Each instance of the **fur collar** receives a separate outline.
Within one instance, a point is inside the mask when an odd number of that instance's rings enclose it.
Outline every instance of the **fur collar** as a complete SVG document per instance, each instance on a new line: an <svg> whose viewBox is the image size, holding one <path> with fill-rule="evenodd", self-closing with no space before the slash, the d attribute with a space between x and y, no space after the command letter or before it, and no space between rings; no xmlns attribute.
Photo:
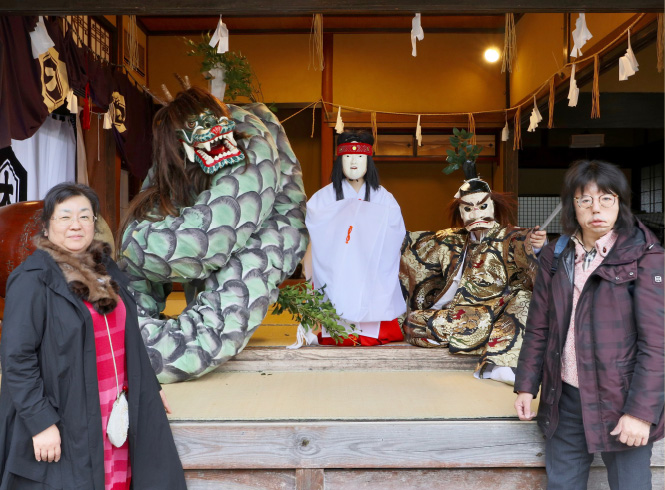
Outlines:
<svg viewBox="0 0 665 490"><path fill-rule="evenodd" d="M104 255L110 255L111 251L110 246L103 242L94 240L85 252L76 254L70 253L49 241L46 237L40 236L35 241L37 248L49 254L60 268L71 291L79 298L89 302L98 313L107 314L114 310L118 302L118 285L109 275L102 261Z"/></svg>

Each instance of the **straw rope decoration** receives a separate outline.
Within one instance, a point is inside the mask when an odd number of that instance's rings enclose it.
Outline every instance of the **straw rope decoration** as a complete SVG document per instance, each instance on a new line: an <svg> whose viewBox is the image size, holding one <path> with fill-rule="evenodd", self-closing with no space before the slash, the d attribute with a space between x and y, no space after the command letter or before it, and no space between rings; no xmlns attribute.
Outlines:
<svg viewBox="0 0 665 490"><path fill-rule="evenodd" d="M516 33L514 17L514 13L509 13L505 15L505 29L504 46L502 66L501 73L504 73L505 71L512 72L512 64L516 49Z"/></svg>
<svg viewBox="0 0 665 490"><path fill-rule="evenodd" d="M594 68L597 73L599 66L597 61L599 56L624 41L628 31L633 29L645 16L654 14L642 14L636 16L629 26L610 41L598 49L596 54L587 56L566 64L561 67L557 66L557 71L530 93L522 104L498 110L474 111L473 115L496 114L502 112L508 113L514 110L514 132L513 149L517 150L522 147L520 122L521 114L521 105L528 104L533 96L540 93L552 83L552 78L576 64L578 72L591 61L595 63ZM389 111L376 111L369 109L343 105L320 99L282 120L282 123L293 117L312 106L316 107L319 103L333 107L340 107L344 110L363 113L370 113L372 122L373 132L375 132L377 112L381 114L419 117L438 116L469 117L470 112L443 112L421 113ZM658 14L659 29L658 33L659 43L659 51L665 44L665 39L662 28L663 20L663 14ZM594 110L599 111L599 91L594 90ZM594 87L598 89L598 76L594 76Z"/></svg>
<svg viewBox="0 0 665 490"><path fill-rule="evenodd" d="M513 150L518 150L522 147L521 134L521 106L518 106L514 118L514 137Z"/></svg>
<svg viewBox="0 0 665 490"><path fill-rule="evenodd" d="M600 118L600 109L599 76L599 55L595 53L594 58L594 73L592 95L592 102L591 119Z"/></svg>
<svg viewBox="0 0 665 490"><path fill-rule="evenodd" d="M313 17L312 27L310 33L310 63L308 67L312 66L314 70L323 71L324 67L323 44L323 29L322 14L314 14Z"/></svg>
<svg viewBox="0 0 665 490"><path fill-rule="evenodd" d="M657 23L658 27L657 32L657 69L659 73L663 72L664 64L665 37L664 15L663 13L659 13L657 17Z"/></svg>
<svg viewBox="0 0 665 490"><path fill-rule="evenodd" d="M475 120L473 114L474 113L469 113L468 116L468 129L469 133L472 133L473 135L470 140L469 144L475 145L476 143L475 124Z"/></svg>
<svg viewBox="0 0 665 490"><path fill-rule="evenodd" d="M549 103L549 110L548 129L551 129L553 125L553 118L555 99L555 76L552 76L550 80Z"/></svg>
<svg viewBox="0 0 665 490"><path fill-rule="evenodd" d="M315 130L316 110L317 103L313 104L312 105L312 125L311 136L309 137L313 138Z"/></svg>
<svg viewBox="0 0 665 490"><path fill-rule="evenodd" d="M376 112L372 110L371 114L371 118L372 132L374 140L374 151L377 152L378 150L378 134L377 123Z"/></svg>

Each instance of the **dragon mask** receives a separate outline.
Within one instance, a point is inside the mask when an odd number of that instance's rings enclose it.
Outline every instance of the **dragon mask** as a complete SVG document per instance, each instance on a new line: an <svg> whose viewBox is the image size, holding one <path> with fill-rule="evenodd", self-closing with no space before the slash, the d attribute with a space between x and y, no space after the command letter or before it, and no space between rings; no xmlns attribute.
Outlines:
<svg viewBox="0 0 665 490"><path fill-rule="evenodd" d="M234 164L245 159L245 155L238 147L233 135L236 122L224 116L217 117L212 111L206 109L202 114L190 116L185 123L185 127L176 131L178 139L182 144L186 155L186 159L194 163L198 163L206 174L212 174L222 167Z"/></svg>

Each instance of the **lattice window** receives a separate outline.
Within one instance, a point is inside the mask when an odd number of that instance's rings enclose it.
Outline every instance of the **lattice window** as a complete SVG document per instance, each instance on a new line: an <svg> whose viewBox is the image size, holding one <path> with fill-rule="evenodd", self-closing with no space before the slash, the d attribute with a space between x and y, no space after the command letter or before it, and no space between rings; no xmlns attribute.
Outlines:
<svg viewBox="0 0 665 490"><path fill-rule="evenodd" d="M559 196L519 196L518 201L518 226L529 228L538 225L542 225L547 218L554 210L560 201ZM563 233L560 223L560 213L551 222L545 230L549 233Z"/></svg>
<svg viewBox="0 0 665 490"><path fill-rule="evenodd" d="M90 22L90 42L89 46L93 52L101 58L107 61L110 61L111 34L103 26L93 19L91 17Z"/></svg>
<svg viewBox="0 0 665 490"><path fill-rule="evenodd" d="M663 163L641 168L641 182L640 203L641 211L648 213L663 213Z"/></svg>
<svg viewBox="0 0 665 490"><path fill-rule="evenodd" d="M65 16L66 22L63 31L64 33L67 29L67 23L72 26L74 34L74 39L79 47L87 44L89 29L89 21L88 16Z"/></svg>
<svg viewBox="0 0 665 490"><path fill-rule="evenodd" d="M93 18L89 16L81 15L79 16L66 16L63 28L63 33L69 27L67 24L71 26L74 32L74 38L79 47L85 46L89 47L92 53L107 61L111 61L111 33L103 26Z"/></svg>

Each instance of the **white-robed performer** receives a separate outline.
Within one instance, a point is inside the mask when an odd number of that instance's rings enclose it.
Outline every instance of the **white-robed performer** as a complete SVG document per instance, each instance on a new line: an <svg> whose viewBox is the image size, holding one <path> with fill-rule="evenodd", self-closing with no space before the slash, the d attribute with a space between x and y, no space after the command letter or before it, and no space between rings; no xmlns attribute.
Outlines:
<svg viewBox="0 0 665 490"><path fill-rule="evenodd" d="M338 138L337 154L331 177L332 183L315 193L307 203L306 223L310 236L310 246L305 261L305 272L317 289L325 285L325 293L346 325L354 324L356 328L352 336L337 344L324 329L318 334L318 342L323 345L377 345L404 340L397 318L407 310L398 279L400 259L400 250L406 231L400 208L393 195L380 185L377 171L372 158L373 136L364 132L344 132ZM310 335L308 344L315 339Z"/></svg>

